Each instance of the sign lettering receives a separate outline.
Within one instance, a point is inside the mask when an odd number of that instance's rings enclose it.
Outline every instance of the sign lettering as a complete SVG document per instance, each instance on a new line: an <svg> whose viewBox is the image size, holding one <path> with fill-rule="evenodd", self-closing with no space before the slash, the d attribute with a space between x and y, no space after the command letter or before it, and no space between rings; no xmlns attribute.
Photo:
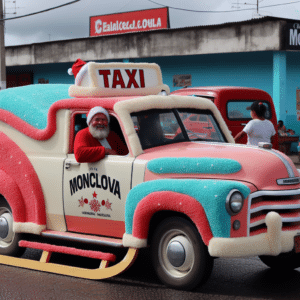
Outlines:
<svg viewBox="0 0 300 300"><path fill-rule="evenodd" d="M114 179L113 180L110 176L102 175L100 178L98 174L92 173L86 173L88 174L77 175L79 176L75 177L69 181L70 188L70 192L71 196L80 190L88 188L96 188L105 190L109 190L109 192L121 199L120 190L120 184L118 180Z"/></svg>
<svg viewBox="0 0 300 300"><path fill-rule="evenodd" d="M111 70L105 70L101 69L100 71L99 69L100 80L103 84L104 88L114 88L112 89L118 88L125 89L135 88L145 88L145 81L144 70L142 69L137 70L137 69L130 70L125 68L125 72L121 72L121 70L120 69L116 69L111 72Z"/></svg>
<svg viewBox="0 0 300 300"><path fill-rule="evenodd" d="M113 34L119 34L128 32L145 31L160 29L165 29L169 27L168 23L168 8L160 8L158 9L153 9L123 13L90 17L90 36L97 36Z"/></svg>
<svg viewBox="0 0 300 300"><path fill-rule="evenodd" d="M125 88L125 85L122 77L121 72L120 70L115 70L113 76L113 81L112 88L116 88L118 84L121 88Z"/></svg>
<svg viewBox="0 0 300 300"><path fill-rule="evenodd" d="M286 45L286 49L295 50L300 50L300 24L298 23L288 23L287 25L287 29L285 35Z"/></svg>

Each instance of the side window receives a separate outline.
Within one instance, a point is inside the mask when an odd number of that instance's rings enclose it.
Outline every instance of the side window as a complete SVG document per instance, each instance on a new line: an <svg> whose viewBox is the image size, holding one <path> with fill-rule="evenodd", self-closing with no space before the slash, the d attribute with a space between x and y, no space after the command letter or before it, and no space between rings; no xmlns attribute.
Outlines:
<svg viewBox="0 0 300 300"><path fill-rule="evenodd" d="M124 144L126 145L126 142L118 120L117 119L117 118L111 115L110 116L110 125L109 123L110 130L116 133Z"/></svg>
<svg viewBox="0 0 300 300"><path fill-rule="evenodd" d="M76 134L81 130L87 127L86 118L86 113L84 112L76 112L71 115L71 121L70 136L69 153L74 153L74 142Z"/></svg>
<svg viewBox="0 0 300 300"><path fill-rule="evenodd" d="M251 104L255 101L251 100L247 101L248 100L238 100L230 101L227 104L227 116L229 120L249 120L251 119L250 110L246 109L251 106ZM267 108L265 115L266 120L267 119L271 119L272 117L270 103L265 101L261 101Z"/></svg>
<svg viewBox="0 0 300 300"><path fill-rule="evenodd" d="M197 121L197 115L191 115L189 119L191 120L189 121Z"/></svg>
<svg viewBox="0 0 300 300"><path fill-rule="evenodd" d="M75 131L74 138L78 132L83 129L87 127L86 114L76 114L75 116L74 133Z"/></svg>
<svg viewBox="0 0 300 300"><path fill-rule="evenodd" d="M70 139L69 153L74 153L74 143L76 135L79 131L87 127L88 127L87 122L86 116L86 112L76 112L72 114L71 118ZM118 121L116 117L110 115L110 123L109 125L110 129L118 135L123 143L126 145L125 139Z"/></svg>

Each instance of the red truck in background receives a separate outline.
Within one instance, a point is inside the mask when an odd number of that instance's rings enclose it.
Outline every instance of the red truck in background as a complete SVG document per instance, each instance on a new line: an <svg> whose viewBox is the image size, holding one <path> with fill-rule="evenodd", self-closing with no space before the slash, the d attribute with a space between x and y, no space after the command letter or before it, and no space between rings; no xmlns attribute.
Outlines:
<svg viewBox="0 0 300 300"><path fill-rule="evenodd" d="M265 118L271 121L276 129L277 127L277 120L274 103L271 96L266 92L256 88L241 87L219 86L211 87L198 87L184 88L173 92L170 94L185 96L187 95L197 97L203 97L212 100L219 110L233 136L236 136L238 132L240 132L251 119L250 110L246 110L254 101L258 100L264 103L267 108ZM279 149L278 139L278 135L274 136L273 149ZM193 119L185 122L190 124L188 127L193 127ZM240 143L247 144L247 139L245 138L240 141Z"/></svg>

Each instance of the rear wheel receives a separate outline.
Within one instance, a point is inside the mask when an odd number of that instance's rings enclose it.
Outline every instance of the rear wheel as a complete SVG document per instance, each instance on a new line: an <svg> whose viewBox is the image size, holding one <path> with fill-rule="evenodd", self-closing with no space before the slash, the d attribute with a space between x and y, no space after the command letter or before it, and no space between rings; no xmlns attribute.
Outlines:
<svg viewBox="0 0 300 300"><path fill-rule="evenodd" d="M26 248L23 248L19 247L18 242L19 242L21 238L21 234L19 233L14 233L13 230L13 218L10 206L8 204L5 200L4 198L0 198L0 255L19 256L20 256L24 253L25 249Z"/></svg>
<svg viewBox="0 0 300 300"><path fill-rule="evenodd" d="M171 217L162 222L157 228L154 234L151 244L151 253L153 265L159 279L165 284L173 288L191 290L200 284L204 284L209 277L213 267L213 259L209 254L207 248L204 244L196 228L188 221L180 217Z"/></svg>

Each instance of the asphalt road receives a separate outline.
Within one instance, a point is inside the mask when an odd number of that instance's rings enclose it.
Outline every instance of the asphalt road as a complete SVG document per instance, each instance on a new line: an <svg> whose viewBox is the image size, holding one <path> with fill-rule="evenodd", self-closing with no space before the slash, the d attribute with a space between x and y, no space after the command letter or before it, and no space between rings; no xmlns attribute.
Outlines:
<svg viewBox="0 0 300 300"><path fill-rule="evenodd" d="M66 300L89 299L113 300L117 299L140 300L149 299L153 300L166 299L171 300L217 299L223 300L232 299L300 299L300 269L287 274L276 274L262 264L258 258L240 259L216 259L213 273L206 284L191 292L174 290L167 288L158 281L151 267L147 252L143 252L132 267L124 273L116 277L101 281L87 280L23 269L0 265L1 282L0 287L0 300L31 299L62 299ZM79 259L75 257L71 259Z"/></svg>

